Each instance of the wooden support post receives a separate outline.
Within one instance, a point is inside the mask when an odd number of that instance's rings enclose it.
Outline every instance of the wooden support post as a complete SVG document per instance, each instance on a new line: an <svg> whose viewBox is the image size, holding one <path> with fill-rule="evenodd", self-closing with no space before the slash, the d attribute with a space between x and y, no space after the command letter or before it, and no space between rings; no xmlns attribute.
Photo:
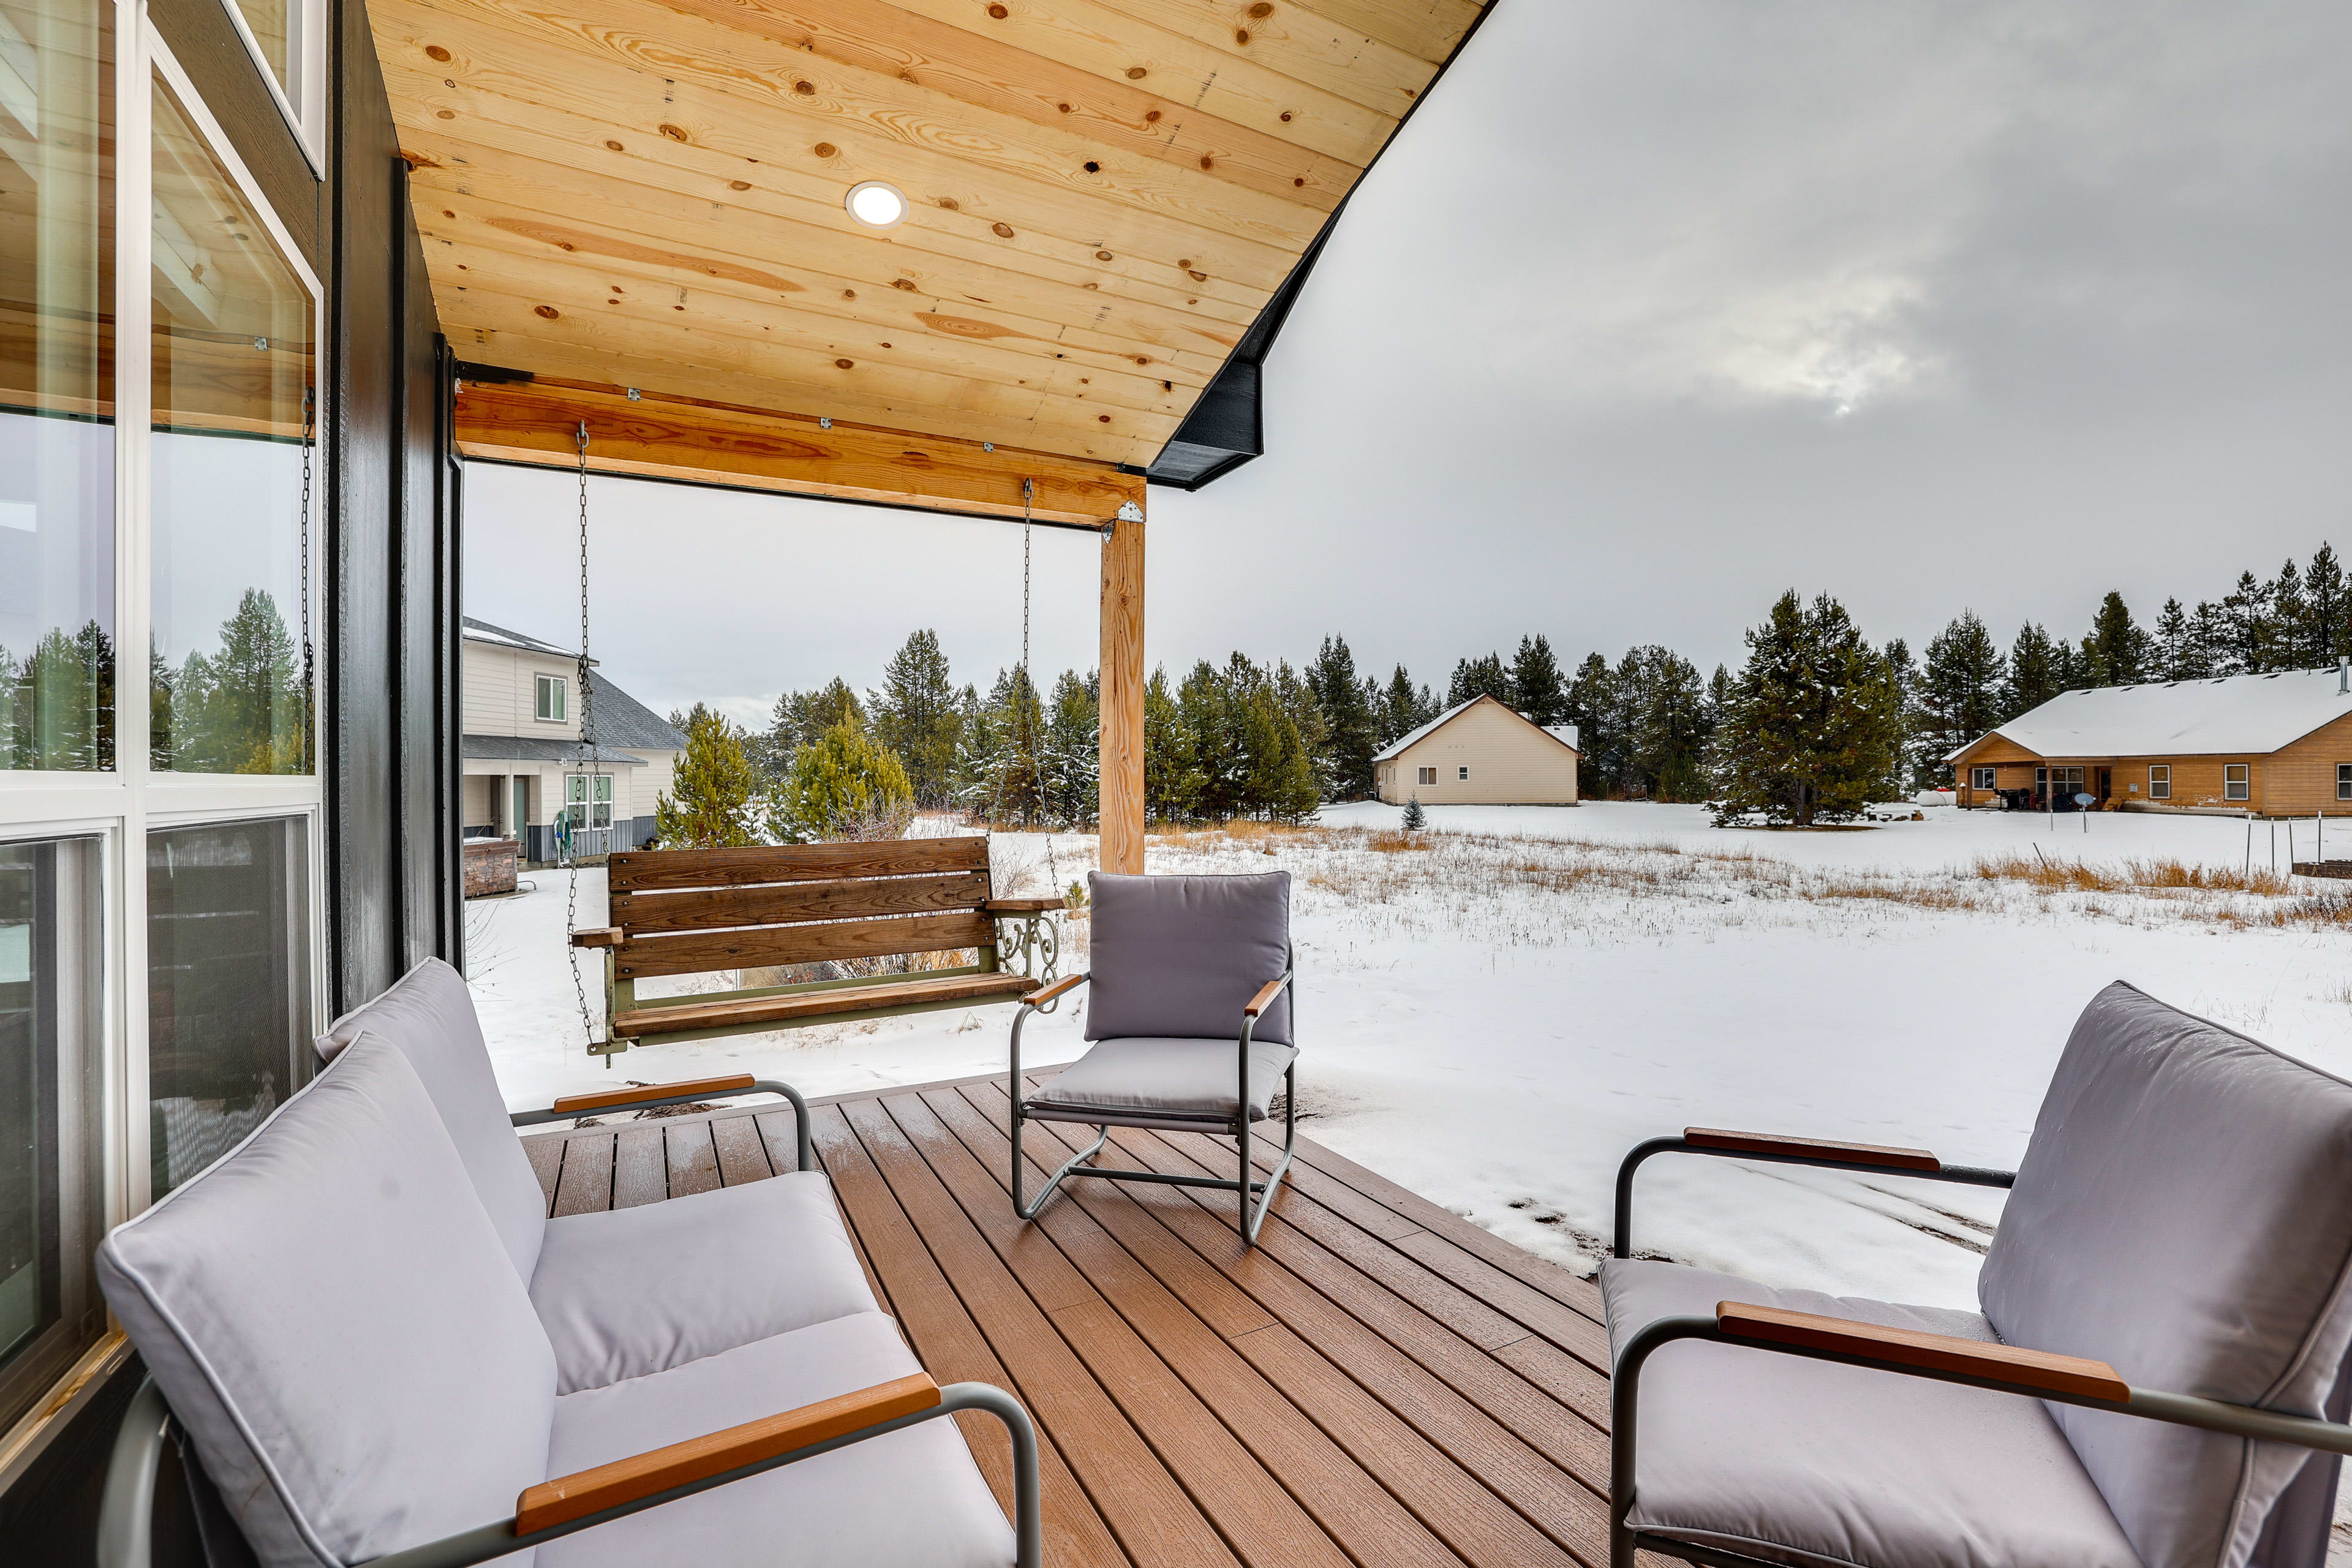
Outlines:
<svg viewBox="0 0 2352 1568"><path fill-rule="evenodd" d="M1099 866L1107 872L1141 874L1144 868L1145 800L1144 795L1144 593L1145 525L1140 518L1111 523L1103 539L1100 608L1100 682Z"/></svg>

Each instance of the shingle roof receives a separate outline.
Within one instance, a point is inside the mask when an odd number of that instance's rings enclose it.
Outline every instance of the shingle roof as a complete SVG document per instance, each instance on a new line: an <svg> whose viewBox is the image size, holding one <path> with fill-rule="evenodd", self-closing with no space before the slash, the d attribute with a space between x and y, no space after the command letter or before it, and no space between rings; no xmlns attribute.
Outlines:
<svg viewBox="0 0 2352 1568"><path fill-rule="evenodd" d="M592 670L594 731L600 745L632 749L683 751L688 742L685 734L619 688L601 673Z"/></svg>
<svg viewBox="0 0 2352 1568"><path fill-rule="evenodd" d="M1394 761L1412 746L1441 728L1469 708L1483 700L1496 700L1497 706L1521 719L1580 756L1580 752L1572 737L1576 733L1573 725L1550 728L1537 726L1498 700L1482 695L1450 708L1427 723L1409 732L1380 752L1371 759L1374 763ZM1568 730L1568 735L1558 733L1559 729Z"/></svg>
<svg viewBox="0 0 2352 1568"><path fill-rule="evenodd" d="M521 633L497 626L471 616L461 618L465 634L469 639L515 647L523 650L570 659L578 658L575 651L563 648Z"/></svg>
<svg viewBox="0 0 2352 1568"><path fill-rule="evenodd" d="M2063 693L1991 731L2042 757L2112 757L2148 755L2261 754L2275 752L2336 719L2352 714L2352 694L2341 690L2338 670L2331 668L2093 689ZM1964 746L1945 760L1955 761L1969 748Z"/></svg>

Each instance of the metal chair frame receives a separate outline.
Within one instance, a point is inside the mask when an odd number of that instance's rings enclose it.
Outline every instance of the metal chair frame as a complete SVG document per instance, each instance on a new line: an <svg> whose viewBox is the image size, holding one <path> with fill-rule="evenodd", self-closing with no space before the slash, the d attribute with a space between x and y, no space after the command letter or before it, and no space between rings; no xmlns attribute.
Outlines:
<svg viewBox="0 0 2352 1568"><path fill-rule="evenodd" d="M1244 1013L1238 1034L1236 1115L1188 1117L1181 1113L1137 1113L1138 1120L1097 1119L1091 1113L1031 1114L1022 1081L1021 1044L1023 1026L1039 1005L1024 997L1011 1031L1008 1086L1011 1099L1012 1194L1016 1213L1025 1221L1034 1221L1067 1177L1077 1176L1231 1191L1237 1194L1235 1226L1246 1247L1254 1248L1272 1202L1295 1157L1297 1137L1295 1077L1296 1055L1284 1072L1285 1134L1280 1159L1265 1181L1252 1181L1254 1125L1249 1114L1250 1049L1256 1016ZM1233 1137L1237 1144L1238 1173L1234 1179L1095 1165L1089 1163L1104 1147L1112 1125L1190 1131ZM1065 1121L1097 1127L1097 1138L1055 1170L1032 1201L1024 1198L1024 1125L1029 1120ZM1295 949L1278 980L1281 994L1291 994L1295 1034ZM1090 973L1071 977L1076 985L1091 982Z"/></svg>
<svg viewBox="0 0 2352 1568"><path fill-rule="evenodd" d="M1736 1336L1723 1331L1716 1318L1693 1314L1657 1319L1635 1332L1611 1369L1612 1393L1610 1533L1610 1568L1634 1568L1637 1552L1645 1552L1713 1568L1780 1568L1768 1560L1640 1530L1627 1522L1636 1494L1638 1389L1640 1373L1651 1354L1674 1341L1693 1339L1879 1370L2210 1430L2342 1455L2352 1455L2352 1426L2287 1415L2204 1398L2131 1386L2123 1401L1888 1360L1843 1350ZM2006 1188L2013 1184L2016 1173L1945 1164L1936 1170L1906 1169L1890 1172L1885 1163L1695 1145L1678 1137L1652 1139L1635 1147L1622 1163L1615 1189L1616 1258L1629 1258L1633 1173L1646 1159L1662 1152L1685 1152L1764 1163L1788 1163Z"/></svg>

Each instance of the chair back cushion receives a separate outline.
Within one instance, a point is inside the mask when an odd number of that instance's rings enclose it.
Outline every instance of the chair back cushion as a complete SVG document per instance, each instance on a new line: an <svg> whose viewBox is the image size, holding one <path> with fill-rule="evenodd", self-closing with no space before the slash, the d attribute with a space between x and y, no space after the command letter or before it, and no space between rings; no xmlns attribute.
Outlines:
<svg viewBox="0 0 2352 1568"><path fill-rule="evenodd" d="M1265 984L1280 976L1289 963L1290 875L1281 871L1239 876L1131 876L1090 872L1089 987L1084 1036L1090 1040L1118 1037L1234 1038L1239 1035L1244 1007ZM1293 1045L1290 998L1286 991L1257 1022L1253 1038Z"/></svg>
<svg viewBox="0 0 2352 1568"><path fill-rule="evenodd" d="M2352 1086L2118 983L2099 993L2080 1018L2060 1060L1979 1280L1986 1319L2010 1344L2107 1361L2129 1384L2317 1417L2352 1338ZM2055 1403L2049 1407L2147 1568L2239 1568L2248 1561L2270 1509L2306 1459L2304 1450Z"/></svg>
<svg viewBox="0 0 2352 1568"><path fill-rule="evenodd" d="M316 1044L320 1058L330 1060L363 1029L405 1054L424 1084L521 1280L528 1286L534 1274L547 1221L547 1201L511 1124L468 988L456 970L438 958L428 958L376 999L336 1020Z"/></svg>
<svg viewBox="0 0 2352 1568"><path fill-rule="evenodd" d="M107 1237L98 1255L101 1288L260 1561L268 1565L357 1563L510 1515L520 1490L544 1479L557 1374L549 1342L421 1082L402 1052L364 1034L227 1156Z"/></svg>

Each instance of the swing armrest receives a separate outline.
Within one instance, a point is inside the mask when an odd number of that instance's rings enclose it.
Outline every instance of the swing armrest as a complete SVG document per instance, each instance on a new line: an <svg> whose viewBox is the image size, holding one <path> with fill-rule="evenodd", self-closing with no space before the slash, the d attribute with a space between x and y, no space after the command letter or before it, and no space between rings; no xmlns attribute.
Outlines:
<svg viewBox="0 0 2352 1568"><path fill-rule="evenodd" d="M618 947L624 939L624 930L616 927L582 929L572 933L570 944L576 948Z"/></svg>

